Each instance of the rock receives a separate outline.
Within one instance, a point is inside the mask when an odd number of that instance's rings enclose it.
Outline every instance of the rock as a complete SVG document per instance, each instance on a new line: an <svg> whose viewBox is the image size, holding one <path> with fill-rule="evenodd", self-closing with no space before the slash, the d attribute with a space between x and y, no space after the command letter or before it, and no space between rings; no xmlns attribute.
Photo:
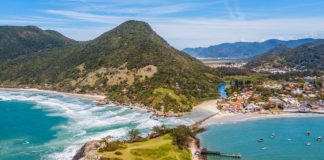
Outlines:
<svg viewBox="0 0 324 160"><path fill-rule="evenodd" d="M104 100L98 100L97 102L97 106L102 106L110 103L111 102L107 99L102 99Z"/></svg>
<svg viewBox="0 0 324 160"><path fill-rule="evenodd" d="M76 154L73 158L72 160L89 160L100 159L100 157L97 153L98 148L101 146L101 141L95 140L96 141L92 141L88 142L81 147L81 148Z"/></svg>

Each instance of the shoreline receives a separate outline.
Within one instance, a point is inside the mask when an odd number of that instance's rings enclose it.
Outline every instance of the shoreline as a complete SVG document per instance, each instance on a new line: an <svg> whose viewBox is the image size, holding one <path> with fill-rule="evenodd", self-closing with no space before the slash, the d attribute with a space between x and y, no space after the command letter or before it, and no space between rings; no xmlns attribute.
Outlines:
<svg viewBox="0 0 324 160"><path fill-rule="evenodd" d="M201 120L202 121L195 122L194 127L198 127L206 129L204 132L208 132L207 126L208 127L216 127L219 125L232 124L244 122L249 121L255 121L268 119L285 118L292 118L315 117L324 117L324 115L320 113L302 113L280 112L268 114L256 113L229 113L223 112L217 109L216 100L209 100L211 101L204 102L194 107L193 112L194 110L202 112L208 111L214 113L211 116ZM201 151L200 145L200 141L198 137L199 132L196 136L196 140L191 141L188 147L189 152L190 151L192 156L192 160L202 160L205 159L199 156L195 154Z"/></svg>
<svg viewBox="0 0 324 160"><path fill-rule="evenodd" d="M62 92L53 90L49 90L34 88L17 88L11 87L13 88L0 87L0 91L7 91L26 92L36 92L41 93L56 94L70 96L96 101L97 102L97 106L102 106L108 104L113 104L117 106L125 106L132 109L134 108L140 110L151 113L155 116L160 117L181 117L186 115L190 113L191 112L172 113L174 112L168 113L163 113L160 111L154 109L154 108L146 106L142 104L138 103L133 104L131 103L120 103L108 100L105 95L91 94L84 94L74 93Z"/></svg>
<svg viewBox="0 0 324 160"><path fill-rule="evenodd" d="M0 87L0 91L15 91L20 92L18 91L24 92L28 91L29 92L49 93L50 94L58 94L63 95L76 97L86 99L98 101L103 100L107 97L103 95L91 94L82 94L74 93L62 92L50 90L39 89L35 88L8 88Z"/></svg>
<svg viewBox="0 0 324 160"><path fill-rule="evenodd" d="M202 123L201 127L206 127L212 125L235 124L236 123L248 121L254 121L267 119L286 118L293 118L312 117L319 117L324 116L323 114L315 113L298 113L280 112L282 113L272 114L250 113L223 113L217 114L212 117L208 119L203 122Z"/></svg>

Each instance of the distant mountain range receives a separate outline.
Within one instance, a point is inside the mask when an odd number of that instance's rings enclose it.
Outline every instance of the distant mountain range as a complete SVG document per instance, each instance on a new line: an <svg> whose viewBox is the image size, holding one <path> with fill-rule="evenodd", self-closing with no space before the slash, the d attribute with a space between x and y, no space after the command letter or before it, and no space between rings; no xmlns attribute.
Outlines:
<svg viewBox="0 0 324 160"><path fill-rule="evenodd" d="M194 58L174 48L152 30L148 23L137 21L128 21L105 33L93 40L85 42L77 42L69 39L54 31L45 31L35 27L2 27L0 34L0 55L4 61L0 65L0 85L11 86L27 86L68 92L85 93L97 93L107 95L108 99L120 103L140 103L160 111L167 112L179 112L190 111L193 105L204 99L218 96L217 88L215 84L219 82L218 73Z"/></svg>
<svg viewBox="0 0 324 160"><path fill-rule="evenodd" d="M291 49L284 46L280 46L262 55L254 57L244 66L249 69L258 68L281 68L285 67L294 68L302 70L306 69L309 70L324 71L324 41L319 41L321 42L316 42L300 46L296 48Z"/></svg>
<svg viewBox="0 0 324 160"><path fill-rule="evenodd" d="M304 39L294 40L284 41L275 39L271 39L263 42L243 42L229 43L225 43L208 47L206 48L201 47L197 48L185 48L183 51L195 57L204 58L247 58L259 55L265 53L278 46L283 45L289 48L294 48L304 44L312 43L317 41L321 41L318 39L312 39L308 38L310 39Z"/></svg>

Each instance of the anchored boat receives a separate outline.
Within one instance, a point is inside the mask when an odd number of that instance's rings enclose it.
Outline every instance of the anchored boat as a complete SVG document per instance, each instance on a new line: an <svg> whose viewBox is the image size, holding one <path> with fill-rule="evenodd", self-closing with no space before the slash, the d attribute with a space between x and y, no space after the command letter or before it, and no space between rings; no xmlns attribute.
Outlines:
<svg viewBox="0 0 324 160"><path fill-rule="evenodd" d="M309 132L308 130L306 133L307 136L310 136L311 134L310 130Z"/></svg>
<svg viewBox="0 0 324 160"><path fill-rule="evenodd" d="M261 139L256 140L260 143L264 142L264 139L263 138L259 138Z"/></svg>

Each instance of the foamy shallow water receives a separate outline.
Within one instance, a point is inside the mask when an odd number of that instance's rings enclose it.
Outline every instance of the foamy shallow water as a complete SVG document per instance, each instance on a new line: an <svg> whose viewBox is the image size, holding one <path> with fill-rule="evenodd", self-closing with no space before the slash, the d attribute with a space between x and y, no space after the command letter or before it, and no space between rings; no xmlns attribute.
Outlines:
<svg viewBox="0 0 324 160"><path fill-rule="evenodd" d="M61 159L59 160L71 159L80 147L86 142L95 139L99 139L104 137L111 136L117 139L126 138L128 131L134 128L140 130L143 135L149 133L151 128L155 126L164 124L170 126L182 124L190 125L194 122L189 118L154 118L151 113L125 107L110 105L100 107L96 106L96 102L91 100L83 99L64 95L33 92L0 91L0 104L2 103L0 110L10 106L11 102L18 102L20 103L15 105L21 106L27 103L31 108L31 112L42 111L41 113L45 115L44 121L50 118L62 118L65 120L62 120L50 127L50 131L55 133L54 137L36 144L28 141L28 136L33 137L33 135L24 136L27 137L20 143L12 143L12 141L22 137L18 137L6 141L2 139L0 143L5 143L7 147L5 149L0 147L0 157L8 157L14 159L15 155L7 155L12 153L19 154L20 158L26 155L26 159L28 159L28 155L34 152L39 152L37 159ZM38 118L37 125L43 125L43 123L38 124L38 122L43 120ZM25 124L12 124L19 126ZM1 128L5 129L5 125ZM13 150L17 148L17 152ZM14 110L9 112L14 112ZM45 123L44 125L49 125Z"/></svg>

